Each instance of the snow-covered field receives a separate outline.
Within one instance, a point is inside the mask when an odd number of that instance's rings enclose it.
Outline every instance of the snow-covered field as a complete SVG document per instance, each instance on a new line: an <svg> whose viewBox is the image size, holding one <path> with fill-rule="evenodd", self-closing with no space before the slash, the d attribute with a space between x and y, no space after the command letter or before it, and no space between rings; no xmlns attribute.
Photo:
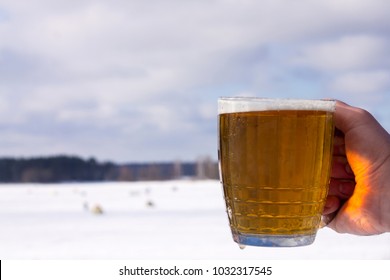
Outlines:
<svg viewBox="0 0 390 280"><path fill-rule="evenodd" d="M390 259L390 234L364 237L336 233L329 229L320 230L313 245L295 248L274 248L246 247L243 251L232 241L225 212L220 183L216 181L167 181L162 182L107 183L31 184L8 184L0 185L0 259L176 259L299 259Z"/></svg>

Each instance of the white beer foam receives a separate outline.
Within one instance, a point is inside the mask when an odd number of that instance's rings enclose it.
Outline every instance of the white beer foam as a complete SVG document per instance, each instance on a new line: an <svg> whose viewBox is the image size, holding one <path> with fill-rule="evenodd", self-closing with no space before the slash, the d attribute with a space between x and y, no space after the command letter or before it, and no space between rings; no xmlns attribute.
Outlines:
<svg viewBox="0 0 390 280"><path fill-rule="evenodd" d="M223 97L218 99L218 114L233 113L241 112L260 111L290 110L303 110L324 111L335 112L335 100L318 100L296 99L275 99L269 98L247 97Z"/></svg>

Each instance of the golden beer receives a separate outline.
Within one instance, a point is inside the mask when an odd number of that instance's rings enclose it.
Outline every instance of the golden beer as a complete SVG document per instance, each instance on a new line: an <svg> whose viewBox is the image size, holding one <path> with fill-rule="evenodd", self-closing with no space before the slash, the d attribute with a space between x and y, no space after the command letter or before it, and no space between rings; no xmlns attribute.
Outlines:
<svg viewBox="0 0 390 280"><path fill-rule="evenodd" d="M291 106L276 106L275 111L270 104L258 111L255 106L243 109L234 105L232 112L223 112L219 114L219 148L220 170L226 204L230 225L235 241L241 244L265 246L294 246L307 245L313 242L321 220L321 215L327 195L331 165L334 127L332 106L307 106L299 107L299 101ZM278 103L289 102L281 99ZM256 99L252 102L264 102ZM243 99L235 100L242 103Z"/></svg>

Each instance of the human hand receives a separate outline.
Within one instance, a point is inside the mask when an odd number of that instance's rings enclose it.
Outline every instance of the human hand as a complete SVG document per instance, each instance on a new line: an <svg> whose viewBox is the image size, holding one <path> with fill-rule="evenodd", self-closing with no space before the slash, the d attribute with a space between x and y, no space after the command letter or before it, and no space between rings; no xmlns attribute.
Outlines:
<svg viewBox="0 0 390 280"><path fill-rule="evenodd" d="M323 214L335 217L327 226L340 233L349 233L359 235L371 235L390 232L390 136L371 114L362 109L350 106L337 100L334 116L336 128L334 146L333 164L328 197Z"/></svg>

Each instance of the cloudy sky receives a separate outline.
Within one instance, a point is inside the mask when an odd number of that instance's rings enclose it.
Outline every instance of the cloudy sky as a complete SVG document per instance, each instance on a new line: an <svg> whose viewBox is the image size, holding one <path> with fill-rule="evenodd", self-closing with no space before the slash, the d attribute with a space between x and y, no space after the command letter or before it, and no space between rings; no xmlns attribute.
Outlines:
<svg viewBox="0 0 390 280"><path fill-rule="evenodd" d="M336 98L370 110L386 128L390 129L390 16L390 0L317 0L262 0L110 0L0 0L0 156L30 156L68 154L120 162L132 162L182 160L194 160L204 154L216 158L217 137L216 128L216 101L219 96L250 95L254 96L304 98Z"/></svg>

